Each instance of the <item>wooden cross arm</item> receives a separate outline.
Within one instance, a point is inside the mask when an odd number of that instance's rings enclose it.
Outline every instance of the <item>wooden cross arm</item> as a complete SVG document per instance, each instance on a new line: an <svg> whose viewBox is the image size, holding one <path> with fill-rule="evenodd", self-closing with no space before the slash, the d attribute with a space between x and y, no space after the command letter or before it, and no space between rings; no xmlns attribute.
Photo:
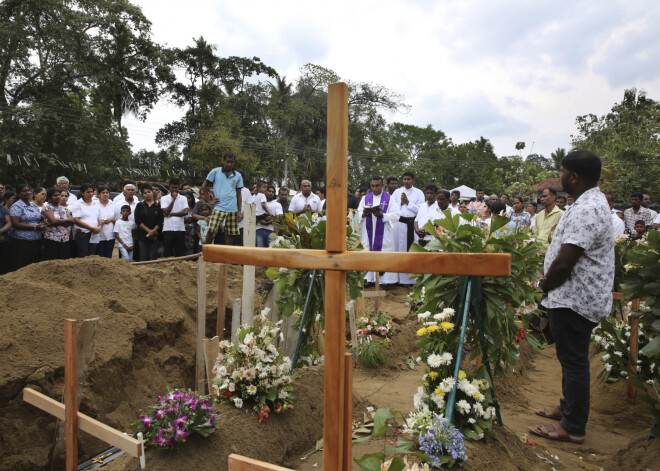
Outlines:
<svg viewBox="0 0 660 471"><path fill-rule="evenodd" d="M138 458L143 454L142 442L127 435L96 420L84 414L77 412L79 429L86 432L103 441L118 448L135 457ZM59 402L30 388L25 388L23 392L23 400L39 408L61 420L65 420L65 405Z"/></svg>
<svg viewBox="0 0 660 471"><path fill-rule="evenodd" d="M425 273L482 276L511 276L511 256L507 254L441 253L417 252L370 252L366 251L331 253L322 250L300 249L252 248L213 245L203 247L203 259L210 262L275 267L346 271L365 271L415 273Z"/></svg>
<svg viewBox="0 0 660 471"><path fill-rule="evenodd" d="M228 458L228 470L231 471L292 471L290 469L267 463L246 457L235 454L230 454Z"/></svg>

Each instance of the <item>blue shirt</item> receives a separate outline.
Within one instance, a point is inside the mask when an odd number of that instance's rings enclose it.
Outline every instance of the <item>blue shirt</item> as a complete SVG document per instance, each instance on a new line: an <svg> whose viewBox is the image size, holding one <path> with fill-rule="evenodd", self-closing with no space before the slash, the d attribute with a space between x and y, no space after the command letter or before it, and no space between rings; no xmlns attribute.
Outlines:
<svg viewBox="0 0 660 471"><path fill-rule="evenodd" d="M225 212L238 212L236 190L243 187L242 175L234 170L228 177L223 171L222 167L216 167L208 175L206 180L212 183L215 196L220 200L213 209Z"/></svg>
<svg viewBox="0 0 660 471"><path fill-rule="evenodd" d="M42 216L39 207L31 201L28 206L24 201L19 199L10 207L9 215L13 217L20 216L20 222L31 225L36 225L41 222ZM20 230L12 227L9 231L9 235L17 239L26 240L42 240L42 235L41 231L27 230Z"/></svg>

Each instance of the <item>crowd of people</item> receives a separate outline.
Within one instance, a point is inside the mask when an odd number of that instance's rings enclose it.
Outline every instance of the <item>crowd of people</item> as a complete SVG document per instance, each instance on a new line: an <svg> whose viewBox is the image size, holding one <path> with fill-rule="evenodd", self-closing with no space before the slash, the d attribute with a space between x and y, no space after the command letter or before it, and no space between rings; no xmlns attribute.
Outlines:
<svg viewBox="0 0 660 471"><path fill-rule="evenodd" d="M121 192L111 200L107 185L83 183L79 188L79 196L70 190L67 176L58 177L53 188L31 187L23 183L16 188L0 185L0 273L12 271L38 261L95 255L111 258L117 246L117 256L129 260L149 261L161 257L181 256L198 253L204 244L243 244L243 204L254 203L256 208L256 247L268 247L276 230L273 224L275 218L286 213L302 216L308 211L324 218L326 199L323 187L312 191L312 183L306 179L301 182L299 191L291 195L287 187L278 188L260 180L250 188L245 187L242 174L234 169L235 155L227 152L223 157L223 166L212 170L202 184L197 198L191 185L172 177L168 184L169 193L162 196L158 184L125 182ZM355 227L366 250L389 251L408 251L413 241L425 245L432 237L425 228L428 222L443 218L447 209L453 214L473 213L478 216L472 223L489 227L492 214L503 214L510 218L511 231L530 226L540 242L548 248L560 218L573 203L573 197L560 195L554 188L546 188L539 195L540 204L517 196L486 194L483 188L476 188L476 197L467 198L457 190L449 191L428 183L423 190L414 186L415 174L408 170L400 177L373 177L369 193L363 187L347 194L348 211L353 210ZM631 206L623 211L614 208L611 196L607 198L612 212L615 237L625 233L632 238L639 238L651 228L660 229L660 216L649 207L651 200L648 194L632 193L630 200ZM409 274L385 273L380 281L384 289L393 284L412 285ZM375 283L375 273L368 273L366 283Z"/></svg>

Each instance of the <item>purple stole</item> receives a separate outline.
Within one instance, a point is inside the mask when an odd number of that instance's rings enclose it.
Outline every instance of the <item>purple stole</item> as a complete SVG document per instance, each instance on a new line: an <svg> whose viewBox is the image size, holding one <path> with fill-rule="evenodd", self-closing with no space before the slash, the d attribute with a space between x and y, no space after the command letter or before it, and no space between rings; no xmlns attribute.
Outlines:
<svg viewBox="0 0 660 471"><path fill-rule="evenodd" d="M370 251L381 251L384 231L384 223L382 218L377 218L370 214L366 219L366 226L370 246L373 239L373 246L371 246ZM380 208L382 213L386 213L389 205L390 197L389 193L383 190L381 194ZM365 197L365 207L373 207L373 192L369 192ZM373 220L376 219L375 238L373 236Z"/></svg>

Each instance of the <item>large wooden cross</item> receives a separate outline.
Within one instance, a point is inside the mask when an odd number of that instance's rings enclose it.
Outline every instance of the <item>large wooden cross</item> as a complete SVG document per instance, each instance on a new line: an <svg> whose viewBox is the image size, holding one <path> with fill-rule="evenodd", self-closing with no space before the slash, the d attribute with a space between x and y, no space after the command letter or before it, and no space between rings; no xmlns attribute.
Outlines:
<svg viewBox="0 0 660 471"><path fill-rule="evenodd" d="M329 85L328 98L327 148L327 202L326 250L299 250L264 248L258 249L216 245L203 247L204 261L235 264L325 270L325 349L324 400L323 467L326 471L351 470L352 456L351 446L352 372L345 359L345 321L346 271L360 271L422 273L485 276L509 276L511 272L510 254L485 254L361 252L346 252L346 233L348 129L348 87L344 82ZM253 462L252 469L258 468Z"/></svg>

